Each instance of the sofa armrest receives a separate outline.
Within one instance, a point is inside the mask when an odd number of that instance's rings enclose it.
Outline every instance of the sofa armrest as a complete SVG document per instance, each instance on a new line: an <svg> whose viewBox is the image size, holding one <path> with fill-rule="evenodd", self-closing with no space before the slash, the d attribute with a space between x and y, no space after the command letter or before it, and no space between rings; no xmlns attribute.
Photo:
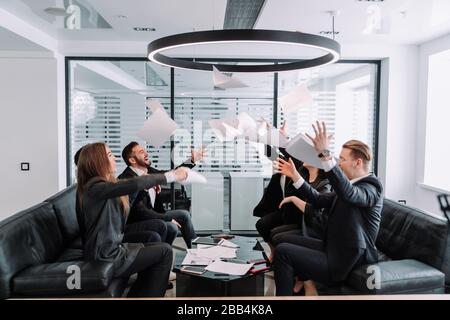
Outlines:
<svg viewBox="0 0 450 320"><path fill-rule="evenodd" d="M87 293L105 290L111 282L114 274L114 268L112 263L93 261L85 261L80 260L64 262L38 265L27 268L15 275L12 280L13 284L13 295L41 296L56 295L70 295ZM73 288L79 273L79 288Z"/></svg>
<svg viewBox="0 0 450 320"><path fill-rule="evenodd" d="M445 276L442 272L428 265L413 259L407 259L403 260L396 260L386 261L371 265L365 265L353 271L349 276L345 284L363 294L392 294L428 292L431 290L444 288Z"/></svg>

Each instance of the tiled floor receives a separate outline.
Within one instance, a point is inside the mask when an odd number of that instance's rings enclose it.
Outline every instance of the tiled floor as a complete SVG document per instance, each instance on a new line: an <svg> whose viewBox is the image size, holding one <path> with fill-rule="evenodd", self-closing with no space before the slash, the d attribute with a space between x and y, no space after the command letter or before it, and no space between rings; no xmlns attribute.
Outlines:
<svg viewBox="0 0 450 320"><path fill-rule="evenodd" d="M273 272L269 272L265 274L265 296L274 296L275 288L274 282L273 279ZM182 238L178 237L179 238L176 238L173 244L173 249L174 255L182 250L186 248L185 244ZM176 280L172 282L174 284L174 288L166 291L166 293L165 297L176 297ZM265 244L263 243L264 248Z"/></svg>

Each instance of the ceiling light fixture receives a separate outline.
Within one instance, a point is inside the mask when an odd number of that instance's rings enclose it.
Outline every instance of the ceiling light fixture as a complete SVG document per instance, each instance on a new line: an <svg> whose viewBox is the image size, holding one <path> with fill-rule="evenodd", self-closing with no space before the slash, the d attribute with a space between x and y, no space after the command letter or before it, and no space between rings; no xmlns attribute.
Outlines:
<svg viewBox="0 0 450 320"><path fill-rule="evenodd" d="M156 29L155 28L147 27L134 27L133 29L136 31L156 31Z"/></svg>
<svg viewBox="0 0 450 320"><path fill-rule="evenodd" d="M161 38L153 41L148 46L148 56L149 60L159 64L171 67L207 71L212 71L214 66L222 72L275 72L309 68L334 63L340 58L340 44L333 40L322 36L306 33L275 30L232 29L228 30L218 30L194 32L178 34ZM162 54L163 51L179 47L197 45L206 43L210 44L225 43L258 43L289 44L323 50L327 53L317 58L277 64L243 65L211 64L174 58Z"/></svg>
<svg viewBox="0 0 450 320"><path fill-rule="evenodd" d="M48 14L55 16L66 16L69 14L66 11L66 9L62 7L47 7L49 8L45 8L44 11L45 12Z"/></svg>

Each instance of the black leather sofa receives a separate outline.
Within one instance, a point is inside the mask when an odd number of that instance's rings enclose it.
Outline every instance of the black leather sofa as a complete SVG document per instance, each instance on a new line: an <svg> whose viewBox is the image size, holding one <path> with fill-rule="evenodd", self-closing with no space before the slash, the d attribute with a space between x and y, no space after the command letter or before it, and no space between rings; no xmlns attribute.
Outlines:
<svg viewBox="0 0 450 320"><path fill-rule="evenodd" d="M389 200L385 198L382 214L381 224L376 244L379 251L379 263L371 266L363 266L352 272L348 278L344 286L340 288L341 294L415 294L440 293L449 292L450 284L450 257L449 222L445 217L431 215L423 211ZM375 280L375 273L378 277L378 284Z"/></svg>
<svg viewBox="0 0 450 320"><path fill-rule="evenodd" d="M41 203L33 207L16 214L0 222L0 299L19 297L52 297L56 296L73 297L121 297L127 285L128 279L113 278L113 267L111 263L82 261L82 255L81 242L75 209L75 200L76 186L71 186ZM81 284L80 289L69 289L67 285L68 278L73 274L68 267L74 265L79 266Z"/></svg>
<svg viewBox="0 0 450 320"><path fill-rule="evenodd" d="M14 215L0 223L0 299L18 297L121 297L128 283L128 279L113 278L113 269L111 263L90 262L82 260L81 244L75 210L75 186L71 186L52 197L37 205ZM393 294L444 293L446 287L450 289L450 258L449 223L446 218L430 215L420 210L385 199L377 245L380 252L380 262L375 266L379 272L378 284L373 282L373 267L363 266L352 272L344 285L338 288L327 288L320 293L331 294ZM81 271L81 289L68 289L67 284L68 277L67 268L72 265L78 266Z"/></svg>

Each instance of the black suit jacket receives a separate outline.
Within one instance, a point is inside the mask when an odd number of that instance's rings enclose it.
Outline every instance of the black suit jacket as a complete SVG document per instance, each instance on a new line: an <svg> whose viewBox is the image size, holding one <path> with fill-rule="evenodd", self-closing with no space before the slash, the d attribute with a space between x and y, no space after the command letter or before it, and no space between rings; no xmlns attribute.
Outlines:
<svg viewBox="0 0 450 320"><path fill-rule="evenodd" d="M383 199L383 191L382 184L376 176L370 175L352 184L339 167L336 166L326 174L334 191L329 193L321 194L305 182L298 190L298 194L306 198L307 202L317 208L329 208L322 213L318 211L305 212L305 216L309 214L324 214L328 216L325 233L325 249L327 254L331 279L335 281L341 281L345 279L358 259L358 252L364 251L362 263L376 263L378 255L375 244L380 224Z"/></svg>
<svg viewBox="0 0 450 320"><path fill-rule="evenodd" d="M165 210L160 196L156 193L154 206L152 206L151 200L147 190L141 190L135 193L129 195L130 203L130 212L128 218L127 223L133 223L150 219L161 219L165 221L171 221L171 218L165 215ZM134 178L138 176L129 166L117 177L120 179L127 179ZM149 174L159 174L167 172L149 166L148 171ZM194 168L195 164L191 162L186 162L177 167L183 166L190 168Z"/></svg>
<svg viewBox="0 0 450 320"><path fill-rule="evenodd" d="M132 179L122 180L114 183L106 181L99 177L95 177L87 182L82 197L77 192L76 205L76 210L77 218L80 228L83 245L84 259L89 260L113 262L116 276L120 274L130 267L143 244L139 243L122 243L123 237L125 219L124 212L119 197L132 193L145 188L149 188L159 184L166 184L166 177L162 174L156 174L154 175L148 175Z"/></svg>

